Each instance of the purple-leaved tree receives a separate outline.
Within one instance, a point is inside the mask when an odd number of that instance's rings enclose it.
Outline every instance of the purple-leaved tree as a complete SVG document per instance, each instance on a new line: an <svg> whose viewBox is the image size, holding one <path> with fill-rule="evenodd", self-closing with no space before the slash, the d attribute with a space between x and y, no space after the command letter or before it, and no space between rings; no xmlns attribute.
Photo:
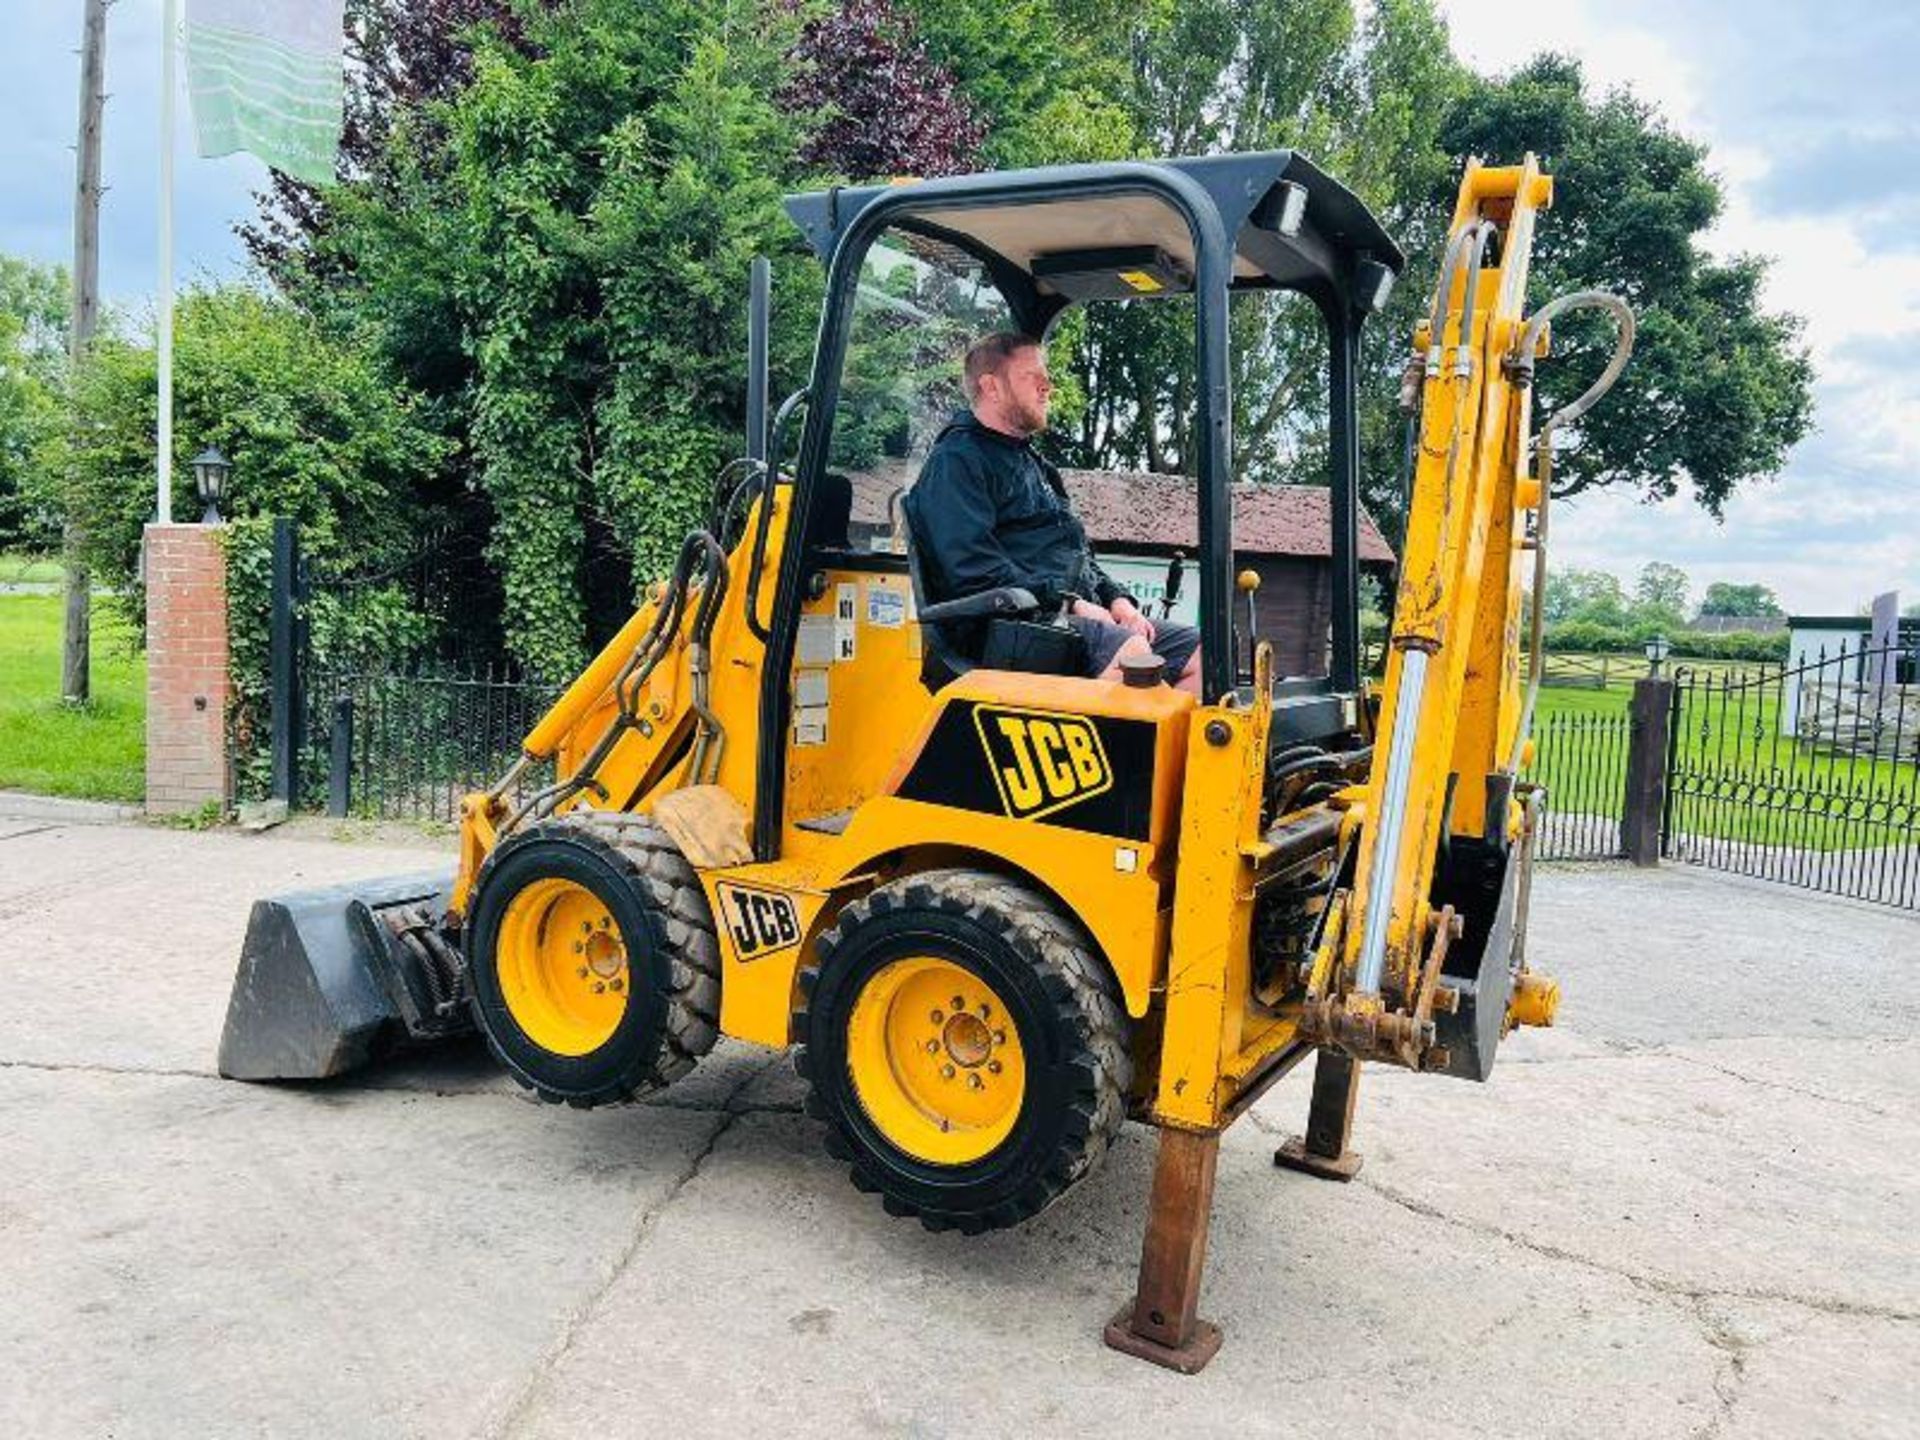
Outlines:
<svg viewBox="0 0 1920 1440"><path fill-rule="evenodd" d="M961 173L978 168L987 122L971 108L951 71L931 60L915 37L912 19L887 0L846 0L805 23L793 52L795 75L778 93L778 102L788 113L815 117L799 154L800 162L860 181L902 175L933 176Z"/></svg>

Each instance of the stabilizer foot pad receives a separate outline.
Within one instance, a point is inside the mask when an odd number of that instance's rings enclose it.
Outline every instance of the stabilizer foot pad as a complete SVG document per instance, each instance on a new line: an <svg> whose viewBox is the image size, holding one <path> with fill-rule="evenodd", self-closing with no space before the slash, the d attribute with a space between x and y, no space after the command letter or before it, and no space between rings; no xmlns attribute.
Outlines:
<svg viewBox="0 0 1920 1440"><path fill-rule="evenodd" d="M1327 1157L1310 1152L1302 1139L1296 1137L1287 1141L1275 1152L1274 1161L1276 1166L1323 1179L1344 1182L1351 1181L1362 1167L1363 1158L1358 1152L1347 1150L1337 1157Z"/></svg>
<svg viewBox="0 0 1920 1440"><path fill-rule="evenodd" d="M1187 1375L1199 1373L1214 1357L1222 1344L1222 1331L1210 1322L1195 1320L1193 1335L1185 1345L1175 1347L1165 1345L1132 1329L1135 1305L1129 1301L1105 1328L1104 1339L1106 1345L1120 1352Z"/></svg>

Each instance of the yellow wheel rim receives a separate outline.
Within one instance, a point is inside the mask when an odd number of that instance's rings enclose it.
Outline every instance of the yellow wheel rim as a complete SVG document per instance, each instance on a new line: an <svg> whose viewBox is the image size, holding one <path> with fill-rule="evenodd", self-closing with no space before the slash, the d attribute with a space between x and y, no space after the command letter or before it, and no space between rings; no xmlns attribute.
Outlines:
<svg viewBox="0 0 1920 1440"><path fill-rule="evenodd" d="M600 1048L613 1034L625 1013L631 984L624 938L606 905L582 885L550 877L528 885L510 900L501 921L495 956L502 994L508 1013L531 1042L554 1055L581 1056Z"/></svg>
<svg viewBox="0 0 1920 1440"><path fill-rule="evenodd" d="M890 1143L915 1159L934 1164L961 1165L983 1158L1009 1136L1019 1115L1025 1092L1025 1063L1018 1032L1001 997L977 975L949 961L930 957L911 957L890 962L868 980L858 996L847 1027L847 1065L856 1096L870 1120Z"/></svg>

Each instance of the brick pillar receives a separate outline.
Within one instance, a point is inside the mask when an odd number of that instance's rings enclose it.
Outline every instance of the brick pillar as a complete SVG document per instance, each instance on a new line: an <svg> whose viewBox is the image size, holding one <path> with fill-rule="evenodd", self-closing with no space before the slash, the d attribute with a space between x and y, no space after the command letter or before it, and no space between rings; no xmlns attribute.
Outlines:
<svg viewBox="0 0 1920 1440"><path fill-rule="evenodd" d="M227 612L222 527L193 524L148 525L145 529L148 663L146 730L146 809L154 815L195 811L211 801L226 805L230 791L225 719L229 699Z"/></svg>

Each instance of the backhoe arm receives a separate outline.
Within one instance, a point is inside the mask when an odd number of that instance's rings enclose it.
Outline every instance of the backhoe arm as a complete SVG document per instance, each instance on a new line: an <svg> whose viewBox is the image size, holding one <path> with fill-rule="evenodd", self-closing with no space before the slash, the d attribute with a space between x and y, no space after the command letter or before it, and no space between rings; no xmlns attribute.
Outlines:
<svg viewBox="0 0 1920 1440"><path fill-rule="evenodd" d="M1513 914L1524 893L1533 796L1519 781L1531 708L1521 672L1521 629L1528 551L1544 538L1545 488L1531 464L1530 379L1545 328L1528 325L1524 307L1536 214L1551 202L1552 183L1531 155L1517 167L1467 166L1430 316L1416 331L1413 364L1418 381L1418 445L1373 768L1365 789L1363 833L1353 891L1323 961L1328 984L1309 1006L1309 1030L1365 1057L1483 1079L1509 1019L1550 1022L1555 995L1548 981L1519 980L1526 1002L1509 1015L1516 933ZM1621 351L1604 382L1610 385L1632 335L1629 315Z"/></svg>

